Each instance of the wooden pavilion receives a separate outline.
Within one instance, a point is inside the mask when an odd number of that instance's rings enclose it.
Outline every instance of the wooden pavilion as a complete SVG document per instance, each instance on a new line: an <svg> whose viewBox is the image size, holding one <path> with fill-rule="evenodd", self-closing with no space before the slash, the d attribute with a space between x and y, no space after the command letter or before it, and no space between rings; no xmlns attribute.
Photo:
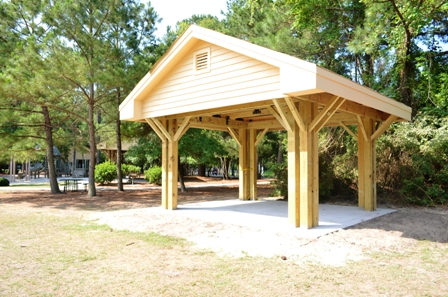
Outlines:
<svg viewBox="0 0 448 297"><path fill-rule="evenodd" d="M256 146L268 130L287 130L288 137L288 220L297 227L310 228L318 225L318 206L319 202L318 183L318 131L325 126L341 126L351 135L358 140L359 206L368 211L376 210L376 186L375 141L393 122L411 120L411 108L352 81L314 64L207 29L192 25L180 36L146 76L139 83L120 106L120 119L130 121L146 121L162 140L162 168L163 172L162 195L162 206L172 211L177 208L178 141L189 128L201 128L226 131L235 139L239 146L239 200L257 199ZM351 130L350 125L356 125L359 129Z"/></svg>

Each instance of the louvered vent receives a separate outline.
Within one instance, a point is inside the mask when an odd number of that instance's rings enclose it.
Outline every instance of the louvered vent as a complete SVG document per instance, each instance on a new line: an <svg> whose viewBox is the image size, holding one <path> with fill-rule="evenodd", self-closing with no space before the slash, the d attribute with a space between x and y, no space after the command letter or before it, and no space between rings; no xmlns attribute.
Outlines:
<svg viewBox="0 0 448 297"><path fill-rule="evenodd" d="M208 48L195 52L194 57L194 73L197 74L210 71L210 48Z"/></svg>

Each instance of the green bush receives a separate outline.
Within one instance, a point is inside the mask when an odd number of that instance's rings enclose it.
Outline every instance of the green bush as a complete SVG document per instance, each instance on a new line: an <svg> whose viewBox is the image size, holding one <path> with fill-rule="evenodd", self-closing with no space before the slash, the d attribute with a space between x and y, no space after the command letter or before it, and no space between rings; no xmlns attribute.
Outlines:
<svg viewBox="0 0 448 297"><path fill-rule="evenodd" d="M141 168L138 166L126 164L122 164L122 171L123 175L128 176L132 173L140 173Z"/></svg>
<svg viewBox="0 0 448 297"><path fill-rule="evenodd" d="M115 163L111 163L110 161L106 161L106 162L99 164L95 166L95 181L101 184L102 185L104 184L108 184L117 177L117 167Z"/></svg>
<svg viewBox="0 0 448 297"><path fill-rule="evenodd" d="M442 205L448 203L448 157L448 117L438 117L420 114L416 116L413 122L396 124L383 136L378 139L377 144L378 186L398 191L403 196L405 201L416 205L429 206Z"/></svg>
<svg viewBox="0 0 448 297"><path fill-rule="evenodd" d="M287 163L285 160L283 163L279 164L272 164L267 172L269 177L273 175L276 179L271 182L273 186L273 191L271 194L273 197L282 196L284 200L288 198L288 172Z"/></svg>
<svg viewBox="0 0 448 297"><path fill-rule="evenodd" d="M9 186L9 182L10 183L8 179L0 177L0 186Z"/></svg>
<svg viewBox="0 0 448 297"><path fill-rule="evenodd" d="M162 181L162 168L157 166L153 166L155 167L150 168L144 172L145 178L147 180L151 183L158 184L156 185L161 185Z"/></svg>

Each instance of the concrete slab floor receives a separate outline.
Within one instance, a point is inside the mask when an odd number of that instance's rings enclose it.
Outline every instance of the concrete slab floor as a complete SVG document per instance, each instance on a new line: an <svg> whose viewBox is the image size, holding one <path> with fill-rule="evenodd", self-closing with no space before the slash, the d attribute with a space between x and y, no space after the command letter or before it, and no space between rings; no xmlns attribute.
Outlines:
<svg viewBox="0 0 448 297"><path fill-rule="evenodd" d="M392 209L378 209L375 211L369 212L355 206L342 206L326 204L319 205L319 226L311 229L306 230L301 228L295 228L292 224L288 222L287 213L287 202L283 201L271 201L267 200L255 201L244 201L236 200L217 201L179 205L177 210L171 212L171 215L187 217L208 221L225 223L273 231L280 234L285 234L294 235L301 238L317 238L326 234L334 232L395 211ZM159 208L160 211L166 212L166 210Z"/></svg>

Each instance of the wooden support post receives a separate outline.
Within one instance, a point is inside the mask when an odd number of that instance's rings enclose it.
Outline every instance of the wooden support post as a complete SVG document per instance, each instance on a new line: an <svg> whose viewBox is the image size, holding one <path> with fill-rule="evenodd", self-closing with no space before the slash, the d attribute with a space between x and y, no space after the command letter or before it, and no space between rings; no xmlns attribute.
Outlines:
<svg viewBox="0 0 448 297"><path fill-rule="evenodd" d="M239 129L239 137L241 145L239 149L239 200L248 200L250 196L249 181L249 154L248 131L245 129Z"/></svg>
<svg viewBox="0 0 448 297"><path fill-rule="evenodd" d="M162 143L162 206L164 209L168 209L168 141L166 138Z"/></svg>
<svg viewBox="0 0 448 297"><path fill-rule="evenodd" d="M293 128L291 132L288 131L288 199L288 221L294 224L295 228L300 226L300 170L299 163L300 159L299 138L299 132L300 130L298 124L294 122L292 113L288 119L291 123Z"/></svg>
<svg viewBox="0 0 448 297"><path fill-rule="evenodd" d="M172 119L174 120L169 120L168 127L168 132L170 136L168 143L168 154L167 159L168 167L168 183L167 187L168 197L168 205L167 209L172 210L177 209L178 187L178 141L174 140L178 128L176 119Z"/></svg>
<svg viewBox="0 0 448 297"><path fill-rule="evenodd" d="M312 227L318 226L319 220L319 158L318 145L319 141L318 136L318 132L320 128L316 128L312 131L308 131L311 133L312 140L311 138L312 146L312 180L313 178L312 185L312 196L313 194L312 201L313 199L312 206ZM318 104L314 103L311 108L312 114L312 118L318 114Z"/></svg>
<svg viewBox="0 0 448 297"><path fill-rule="evenodd" d="M155 119L148 118L146 120L153 130L159 137L162 141L162 192L162 206L165 210L169 208L168 204L168 184L169 186L168 179L168 169L169 165L168 162L168 158L169 138L165 137L168 135L169 136L167 120L158 121L157 120L158 124L156 124Z"/></svg>
<svg viewBox="0 0 448 297"><path fill-rule="evenodd" d="M249 145L249 183L250 195L250 199L254 200L258 200L257 187L257 158L255 142L256 142L256 130L254 129L250 129L249 132L248 147Z"/></svg>
<svg viewBox="0 0 448 297"><path fill-rule="evenodd" d="M300 227L306 229L314 227L318 225L318 208L319 204L318 179L318 140L317 133L314 129L310 130L308 129L305 131L300 131ZM317 103L303 102L300 105L300 115L307 127L309 125L317 115Z"/></svg>
<svg viewBox="0 0 448 297"><path fill-rule="evenodd" d="M364 167L364 149L365 141L364 136L362 130L361 132L359 126L358 129L358 133L357 137L358 141L358 206L364 209L365 194L364 173L365 172Z"/></svg>
<svg viewBox="0 0 448 297"><path fill-rule="evenodd" d="M371 211L376 210L376 171L375 148L375 141L372 137L375 128L374 121L369 118L360 117L359 127L361 127L365 133L358 133L358 150L359 192L358 196L359 202L359 206L364 208L367 211Z"/></svg>

